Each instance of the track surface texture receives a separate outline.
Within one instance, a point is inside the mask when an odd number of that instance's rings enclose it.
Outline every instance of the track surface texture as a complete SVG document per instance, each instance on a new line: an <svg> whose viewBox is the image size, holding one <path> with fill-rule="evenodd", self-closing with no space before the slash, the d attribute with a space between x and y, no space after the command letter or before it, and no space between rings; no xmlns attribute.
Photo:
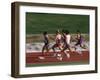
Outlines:
<svg viewBox="0 0 100 80"><path fill-rule="evenodd" d="M26 54L26 66L28 65L32 65L36 64L34 65L43 64L47 64L54 63L52 64L56 63L55 64L59 62L62 63L60 62L65 63L70 63L75 64L76 63L77 65L77 62L80 62L81 65L83 63L84 65L84 61L85 62L89 63L89 51L82 51L80 55L80 53L75 51L71 53L68 51L67 50L67 54L68 54L70 55L63 54L65 53L56 52L56 57L55 55L54 57L55 53L51 52L43 54L41 52L27 53ZM59 53L60 55L61 56L58 55Z"/></svg>

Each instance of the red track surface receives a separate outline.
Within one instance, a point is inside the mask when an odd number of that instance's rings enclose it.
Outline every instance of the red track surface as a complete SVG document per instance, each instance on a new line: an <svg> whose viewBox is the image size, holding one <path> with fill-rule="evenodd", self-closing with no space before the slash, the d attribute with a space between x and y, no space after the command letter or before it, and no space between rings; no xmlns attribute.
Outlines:
<svg viewBox="0 0 100 80"><path fill-rule="evenodd" d="M74 52L70 54L70 58L66 58L68 57L63 54L63 56L64 56L62 61L59 60L55 57L53 57L54 52L53 54L53 52L49 52L47 55L47 52L44 56L41 52L37 53L38 52L30 53L26 53L26 63L33 63L31 64L38 63L44 63L57 62L71 62L84 61L89 61L89 51L82 51L82 55L81 55L76 52ZM40 56L44 57L46 59L39 59Z"/></svg>

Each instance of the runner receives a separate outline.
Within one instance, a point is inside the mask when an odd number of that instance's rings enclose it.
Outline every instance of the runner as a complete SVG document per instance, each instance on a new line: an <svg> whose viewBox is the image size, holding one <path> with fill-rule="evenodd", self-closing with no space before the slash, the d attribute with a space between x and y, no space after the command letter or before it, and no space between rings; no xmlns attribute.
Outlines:
<svg viewBox="0 0 100 80"><path fill-rule="evenodd" d="M64 41L63 50L60 52L66 54L67 57L70 58L70 54L66 52L68 51L66 51L67 49L71 52L72 52L70 46L71 35L70 35L68 30L65 30L63 33L63 43Z"/></svg>
<svg viewBox="0 0 100 80"><path fill-rule="evenodd" d="M56 42L52 47L54 53L54 57L58 55L57 54L55 50L55 48L59 48L59 50L62 50L62 45L61 47L62 41L62 36L59 30L56 32L55 42Z"/></svg>
<svg viewBox="0 0 100 80"><path fill-rule="evenodd" d="M44 45L42 49L42 53L44 54L45 49L47 53L49 50L49 37L47 33L48 32L44 32L43 34L44 40Z"/></svg>
<svg viewBox="0 0 100 80"><path fill-rule="evenodd" d="M77 40L76 44L74 45L75 51L77 51L78 53L82 55L82 50L81 49L85 49L85 47L82 45L83 44L83 38L79 30L77 30L76 40ZM81 49L78 49L80 47ZM80 46L78 47L78 46Z"/></svg>

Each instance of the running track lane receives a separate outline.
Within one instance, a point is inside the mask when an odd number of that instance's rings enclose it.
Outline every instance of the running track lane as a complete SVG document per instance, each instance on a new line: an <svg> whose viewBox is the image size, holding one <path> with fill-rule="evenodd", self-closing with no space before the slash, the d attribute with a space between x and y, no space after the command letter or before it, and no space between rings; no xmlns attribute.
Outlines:
<svg viewBox="0 0 100 80"><path fill-rule="evenodd" d="M26 64L31 63L33 64L36 63L34 64L38 63L36 64L41 63L47 63L56 62L60 62L56 57L53 57L54 52L53 54L53 52L45 53L45 55L44 55L40 52L36 52L32 53L26 53ZM89 63L89 51L82 51L82 55L81 55L76 52L74 52L70 54L70 58L67 58L67 55L66 57L64 53L63 56L64 56L62 61L61 62L71 62L84 61L88 61ZM41 56L45 58L46 59L39 59L40 56L41 58ZM59 53L58 51L57 53Z"/></svg>

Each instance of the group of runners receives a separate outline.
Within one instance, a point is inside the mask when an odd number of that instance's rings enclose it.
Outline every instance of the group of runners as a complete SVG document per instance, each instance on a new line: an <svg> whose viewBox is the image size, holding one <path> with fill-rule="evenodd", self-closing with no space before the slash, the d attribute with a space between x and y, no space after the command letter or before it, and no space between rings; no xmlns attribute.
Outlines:
<svg viewBox="0 0 100 80"><path fill-rule="evenodd" d="M71 39L72 37L68 30L62 30L61 32L58 30L57 29L55 39L54 40L55 42L51 48L49 47L50 45L50 41L48 33L46 32L43 33L44 39L44 45L42 49L42 52L45 56L45 50L47 54L50 50L53 50L54 54L53 56L55 56L56 58L57 54L57 50L56 52L57 48L56 50L57 47L60 51L60 53L61 55L66 54L67 57L70 57L70 55L73 51L71 49L71 45L70 47L71 41ZM79 30L77 30L77 34L75 40L76 38L76 42L73 47L76 51L76 49L78 47L75 47L79 45L82 49L83 48L82 45L83 39L81 34ZM67 50L69 50L69 54L68 51Z"/></svg>

